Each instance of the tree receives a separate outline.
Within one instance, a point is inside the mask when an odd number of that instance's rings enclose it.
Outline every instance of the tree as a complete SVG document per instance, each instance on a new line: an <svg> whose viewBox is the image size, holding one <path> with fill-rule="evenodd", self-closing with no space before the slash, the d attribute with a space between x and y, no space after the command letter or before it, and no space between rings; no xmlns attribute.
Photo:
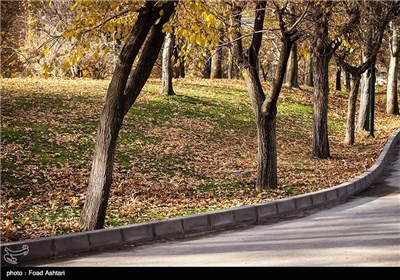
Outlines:
<svg viewBox="0 0 400 280"><path fill-rule="evenodd" d="M211 60L211 69L210 78L213 79L218 79L222 78L222 62L223 58L222 53L222 48L221 46L217 46L212 55ZM223 38L222 40L223 33L221 31L221 37L220 42L222 43Z"/></svg>
<svg viewBox="0 0 400 280"><path fill-rule="evenodd" d="M205 61L202 71L202 78L207 79L209 79L211 76L211 60L209 57L205 59Z"/></svg>
<svg viewBox="0 0 400 280"><path fill-rule="evenodd" d="M265 95L263 88L260 81L258 56L262 42L262 33L264 22L266 1L256 1L254 24L254 31L249 48L243 54L239 61L244 71L244 75L247 87L249 93L256 119L257 129L258 151L258 161L256 187L258 189L277 188L277 169L276 126L277 102L282 86L292 45L300 37L297 28L299 24L304 17L306 12L303 13L294 24L289 27L285 23L284 18L287 2L282 9L274 2L277 19L279 23L282 45L280 51L279 62L275 74L275 80L271 87L269 94ZM236 41L242 50L242 41L240 38Z"/></svg>
<svg viewBox="0 0 400 280"><path fill-rule="evenodd" d="M398 35L398 28L393 20L390 25L391 29L391 34L389 50L390 48L390 59L388 76L387 91L387 99L386 108L388 114L395 114L393 115L399 114L398 95L398 84L397 80L399 69L399 43L400 38Z"/></svg>
<svg viewBox="0 0 400 280"><path fill-rule="evenodd" d="M307 86L314 86L313 79L313 74L312 61L313 59L312 54L312 50L310 46L309 50L306 55L305 66L305 75L304 84Z"/></svg>
<svg viewBox="0 0 400 280"><path fill-rule="evenodd" d="M349 92L350 92L351 88L351 74L349 72L345 71L345 83L346 91Z"/></svg>
<svg viewBox="0 0 400 280"><path fill-rule="evenodd" d="M175 95L173 88L172 81L173 74L172 67L172 55L174 44L173 34L168 32L165 36L164 46L162 56L162 94L167 95Z"/></svg>
<svg viewBox="0 0 400 280"><path fill-rule="evenodd" d="M241 36L241 25L242 13L245 2L239 3L233 2L231 6L231 11L230 26L232 30L231 35L231 41L233 42L230 46L230 52L231 58L229 62L228 74L228 78L232 78L232 79L240 77L240 70L238 64L234 58L240 57L244 50L240 49L243 45L235 43Z"/></svg>
<svg viewBox="0 0 400 280"><path fill-rule="evenodd" d="M359 108L358 119L358 124L357 126L359 130L362 130L369 131L369 104L370 96L369 98L370 86L370 72L366 72L362 75L361 82L361 99ZM366 61L367 56L368 56L364 50L363 49L362 54L361 63ZM369 42L371 42L370 39Z"/></svg>
<svg viewBox="0 0 400 280"><path fill-rule="evenodd" d="M363 62L373 55L374 48L379 40L382 40L379 35L382 28L385 29L391 19L398 16L400 12L400 1L360 1L359 5L364 12L364 15L361 19L361 23L358 28L359 36L361 42L362 54L362 60ZM363 74L361 85L361 99L359 111L358 125L358 129L363 130L369 130L369 94L370 76L368 72Z"/></svg>
<svg viewBox="0 0 400 280"><path fill-rule="evenodd" d="M313 2L314 11L313 16L315 23L313 47L313 72L314 94L313 127L313 138L312 155L318 158L324 159L330 157L329 141L328 136L328 105L329 83L329 62L335 50L335 44L330 40L328 31L329 23L332 11L332 1L320 1L316 2Z"/></svg>
<svg viewBox="0 0 400 280"><path fill-rule="evenodd" d="M342 74L341 68L342 67L338 66L336 72L336 77L335 90L336 90L340 91L341 89L341 72Z"/></svg>
<svg viewBox="0 0 400 280"><path fill-rule="evenodd" d="M86 230L90 230L102 228L104 223L107 205L110 189L112 182L113 166L118 135L125 115L129 110L140 93L148 78L162 46L164 35L162 31L163 26L170 18L174 11L176 2L169 1L159 5L157 2L147 1L139 10L136 21L127 38L119 56L107 93L105 103L100 118L97 132L94 156L85 203L81 213L80 222L81 227ZM134 70L132 68L133 64L141 48L142 50L140 57Z"/></svg>
<svg viewBox="0 0 400 280"><path fill-rule="evenodd" d="M25 28L21 28L21 25L26 25L27 9L27 3L20 1L1 1L1 39L2 41L0 46L1 54L1 71L0 75L3 77L10 77L23 70L23 60L21 62L19 50L26 32Z"/></svg>
<svg viewBox="0 0 400 280"><path fill-rule="evenodd" d="M355 118L357 97L361 80L361 76L366 70L370 68L372 62L376 62L377 55L382 42L385 30L389 22L396 15L396 5L392 6L386 6L375 7L380 11L372 18L368 18L371 14L361 5L355 2L351 8L347 10L351 19L349 20L349 24L345 26L343 34L344 36L343 47L339 49L335 55L337 59L337 63L344 68L345 72L351 74L352 86L349 94L346 127L345 143L349 145L353 145L355 140ZM352 40L357 36L354 36L355 31L361 29L360 27L363 23L362 19L367 20L370 28L374 30L374 41L367 40L368 46L364 46L364 49L368 49L369 56L364 58L363 62L358 65L352 65L344 59L352 52L352 48L349 52L347 45L356 45ZM363 33L358 33L358 40L362 41Z"/></svg>
<svg viewBox="0 0 400 280"><path fill-rule="evenodd" d="M297 49L297 45L298 44L294 43L291 50L288 67L286 75L286 86L290 87L291 88L299 88L298 79L298 60Z"/></svg>

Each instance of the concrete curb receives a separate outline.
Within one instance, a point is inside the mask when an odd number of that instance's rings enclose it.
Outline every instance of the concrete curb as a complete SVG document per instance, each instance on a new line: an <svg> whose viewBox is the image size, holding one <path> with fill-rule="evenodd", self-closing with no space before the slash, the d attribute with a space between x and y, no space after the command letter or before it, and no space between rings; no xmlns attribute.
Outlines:
<svg viewBox="0 0 400 280"><path fill-rule="evenodd" d="M249 225L271 221L289 216L308 209L327 206L345 199L361 192L373 184L383 171L395 146L400 139L400 128L388 141L374 165L362 174L350 181L331 188L315 192L282 199L275 201L212 212L184 217L98 230L68 234L63 236L59 236L1 244L1 264L8 265L5 261L6 249L14 251L21 250L23 245L29 245L29 251L27 255L16 256L18 264L41 259L47 259L52 257L68 255L77 253L137 244L171 238L178 238L201 233L232 228L242 225Z"/></svg>

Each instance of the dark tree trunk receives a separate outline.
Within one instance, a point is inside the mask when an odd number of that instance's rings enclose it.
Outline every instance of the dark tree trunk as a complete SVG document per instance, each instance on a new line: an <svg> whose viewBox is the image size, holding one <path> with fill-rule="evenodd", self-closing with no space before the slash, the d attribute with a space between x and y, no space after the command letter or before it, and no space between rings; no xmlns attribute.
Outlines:
<svg viewBox="0 0 400 280"><path fill-rule="evenodd" d="M174 43L173 54L173 78L185 78L185 58L183 57L179 57L179 53L180 49L179 46L175 45L175 41ZM179 62L179 63L176 67L175 65Z"/></svg>
<svg viewBox="0 0 400 280"><path fill-rule="evenodd" d="M265 95L260 81L258 56L262 41L262 33L260 32L263 28L265 13L266 1L257 1L254 24L254 32L252 38L251 45L243 56L238 59L244 70L244 76L256 118L257 128L258 150L258 162L256 188L258 189L277 188L277 162L276 125L277 103L282 86L292 45L298 39L296 25L292 25L289 32L286 28L283 19L284 9L277 9L276 13L281 29L282 40L283 44L280 53L277 69L275 73L274 82L271 86L269 94ZM240 38L237 43L242 47L242 42Z"/></svg>
<svg viewBox="0 0 400 280"><path fill-rule="evenodd" d="M391 30L392 32L390 40L390 59L388 75L387 90L387 97L386 108L387 113L395 115L399 114L398 93L398 84L397 80L399 69L399 61L398 63L399 57L399 38L397 34L397 28L393 21L391 24Z"/></svg>
<svg viewBox="0 0 400 280"><path fill-rule="evenodd" d="M181 78L185 78L186 76L185 68L185 64L184 61L182 61L179 66L179 77Z"/></svg>
<svg viewBox="0 0 400 280"><path fill-rule="evenodd" d="M325 56L321 56L319 57L315 57L313 65L314 67L314 103L313 126L313 156L324 159L330 156L329 146L328 131L328 125L327 121L328 117L328 106L329 84L328 72L329 58Z"/></svg>
<svg viewBox="0 0 400 280"><path fill-rule="evenodd" d="M144 61L155 61L160 50L163 40L162 25L168 21L174 10L174 2L165 3L160 7L154 7L154 2L147 1L143 8L140 9L138 17L134 26L119 56L108 90L103 110L101 114L97 131L96 142L94 156L85 203L80 216L80 227L85 230L90 230L102 228L104 224L110 188L112 183L113 166L118 135L124 116L127 111L127 97L125 95L131 80L140 80L140 83L134 85L136 91L140 92L150 73L152 65L146 74L142 71L139 76L135 70L136 77L129 77L133 63L147 36L151 28L152 29L144 47L138 65L144 64ZM161 17L160 24L152 28L155 22L159 17L161 8L165 14ZM146 57L150 47L155 54L155 58ZM158 52L155 51L158 46Z"/></svg>
<svg viewBox="0 0 400 280"><path fill-rule="evenodd" d="M167 33L165 36L164 46L162 56L162 94L167 95L175 95L173 88L172 79L172 54L174 42L173 36L171 33Z"/></svg>
<svg viewBox="0 0 400 280"><path fill-rule="evenodd" d="M233 74L234 68L233 70L234 66L233 56L230 49L229 48L228 59L228 63L227 78L230 79L234 79L234 72Z"/></svg>
<svg viewBox="0 0 400 280"><path fill-rule="evenodd" d="M292 88L299 88L298 79L298 60L297 49L297 45L298 44L294 43L291 50L288 66L286 76L286 86Z"/></svg>
<svg viewBox="0 0 400 280"><path fill-rule="evenodd" d="M251 57L250 65L246 70L245 79L247 87L252 103L254 112L256 117L257 131L258 153L257 175L256 186L258 190L271 188L272 189L277 188L277 163L276 140L276 111L277 113L276 105L269 110L274 112L267 117L263 114L262 109L263 102L265 101L265 97L258 73L257 69L251 66L257 64L255 57Z"/></svg>
<svg viewBox="0 0 400 280"><path fill-rule="evenodd" d="M351 76L350 72L346 71L345 72L345 81L346 91L349 92L351 91Z"/></svg>
<svg viewBox="0 0 400 280"><path fill-rule="evenodd" d="M292 46L291 35L283 32L282 37L283 43L280 54L277 68L272 86L269 94L265 96L260 80L258 68L258 53L261 46L261 34L253 35L252 45L247 52L247 59L242 60L249 62L245 69L245 78L249 94L251 99L257 122L258 156L257 178L256 185L257 189L277 188L277 157L276 126L277 102L282 86ZM264 14L255 17L260 20L264 21ZM257 30L262 30L262 23L260 25ZM257 20L255 25L257 27ZM281 19L281 15L278 17Z"/></svg>
<svg viewBox="0 0 400 280"><path fill-rule="evenodd" d="M267 80L270 69L270 64L267 64L266 69L261 65L263 64L260 64L260 68L262 72L263 81L266 82Z"/></svg>
<svg viewBox="0 0 400 280"><path fill-rule="evenodd" d="M278 185L277 174L277 152L276 129L276 117L274 116L267 118L262 115L260 111L257 111L256 115L257 123L257 131L258 153L258 159L257 174L256 187L258 190L267 189L276 189Z"/></svg>
<svg viewBox="0 0 400 280"><path fill-rule="evenodd" d="M355 141L355 123L356 105L359 88L360 84L360 80L361 78L359 74L356 74L352 76L352 83L353 85L350 92L348 102L348 109L347 116L346 129L345 140L344 142L349 145L353 145Z"/></svg>
<svg viewBox="0 0 400 280"><path fill-rule="evenodd" d="M218 79L222 78L222 49L221 47L217 47L217 48L213 54L211 60L211 69L210 78L213 79Z"/></svg>
<svg viewBox="0 0 400 280"><path fill-rule="evenodd" d="M336 83L335 88L337 91L341 91L341 72L342 74L341 67L339 66L337 67L336 76Z"/></svg>
<svg viewBox="0 0 400 280"><path fill-rule="evenodd" d="M244 76L256 118L257 128L258 152L258 161L256 187L258 189L277 188L277 164L276 137L275 133L276 129L276 102L270 99L269 106L263 111L263 105L266 99L260 80L258 66L258 55L262 41L262 37L261 33L254 33L251 44L244 57L237 59L241 62L245 72ZM256 7L254 27L255 31L260 31L263 27L265 12L266 1L259 1ZM286 70L287 58L282 75L280 86L282 86L283 76ZM238 44L242 45L241 40L238 40ZM290 48L287 55L288 58L290 52Z"/></svg>
<svg viewBox="0 0 400 280"><path fill-rule="evenodd" d="M258 64L257 57L250 49L249 51L248 60L250 64L246 69L246 73L245 78L249 94L251 99L257 122L258 160L256 188L259 189L277 188L277 159L276 126L277 104L277 100L283 84L283 78L286 71L292 42L287 40L284 40L279 59L278 66L275 76L275 81L269 94L265 96L259 77L258 69L254 66Z"/></svg>
<svg viewBox="0 0 400 280"><path fill-rule="evenodd" d="M312 63L313 59L312 56L312 52L310 49L307 53L306 57L305 68L305 75L304 84L307 86L313 87L314 86L313 79L313 70Z"/></svg>
<svg viewBox="0 0 400 280"><path fill-rule="evenodd" d="M328 132L328 106L329 84L329 62L334 52L330 43L328 33L328 23L330 19L330 14L326 12L326 7L322 7L321 4L316 4L315 8L316 8L314 15L316 22L314 35L313 50L314 56L313 61L314 99L313 122L313 136L312 155L318 158L327 159L330 155ZM325 5L332 5L332 1L328 1Z"/></svg>
<svg viewBox="0 0 400 280"><path fill-rule="evenodd" d="M209 79L211 76L211 62L212 58L206 58L202 72L202 77L205 79Z"/></svg>
<svg viewBox="0 0 400 280"><path fill-rule="evenodd" d="M232 10L231 25L233 30L231 39L232 43L232 58L230 61L229 70L230 78L235 79L240 78L240 74L239 65L240 61L236 61L237 58L241 58L243 54L242 46L239 42L239 38L242 36L240 31L241 27L242 9L241 3L238 4L234 3L232 5Z"/></svg>

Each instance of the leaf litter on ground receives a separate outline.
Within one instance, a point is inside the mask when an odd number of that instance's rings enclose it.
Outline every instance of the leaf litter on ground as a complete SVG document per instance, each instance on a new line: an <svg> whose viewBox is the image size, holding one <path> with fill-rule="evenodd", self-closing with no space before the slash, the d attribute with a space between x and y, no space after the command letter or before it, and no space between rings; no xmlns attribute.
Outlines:
<svg viewBox="0 0 400 280"><path fill-rule="evenodd" d="M277 125L279 189L260 191L254 190L257 153L256 128L250 103L243 80L206 80L185 78L173 81L177 96L167 97L159 94L160 82L154 79L149 81L138 100L126 117L120 134L115 165L114 180L110 196L106 220L107 227L143 222L262 202L324 189L344 182L362 173L373 164L390 135L400 127L400 116L385 115L385 88L378 88L377 93L375 138L370 138L367 133L357 131L355 146L347 146L343 142L347 104L347 95L333 90L329 97L329 137L332 157L324 161L311 157L313 96L311 88L305 87L301 90L283 89L279 100ZM0 221L3 242L63 234L79 231L79 214L84 202L93 152L97 121L103 104L108 82L88 80L1 79L2 104L1 127L2 132L1 159L2 163Z"/></svg>

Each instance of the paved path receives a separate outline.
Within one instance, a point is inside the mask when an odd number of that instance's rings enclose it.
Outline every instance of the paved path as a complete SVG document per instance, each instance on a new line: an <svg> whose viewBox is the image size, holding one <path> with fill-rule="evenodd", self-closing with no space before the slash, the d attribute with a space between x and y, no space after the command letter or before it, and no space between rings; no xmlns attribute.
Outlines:
<svg viewBox="0 0 400 280"><path fill-rule="evenodd" d="M228 231L191 239L178 240L134 247L127 247L117 250L78 257L71 260L66 259L46 264L54 266L400 266L400 144L397 144L394 159L377 182L368 190L347 203L301 218L268 225L260 225L245 229Z"/></svg>

